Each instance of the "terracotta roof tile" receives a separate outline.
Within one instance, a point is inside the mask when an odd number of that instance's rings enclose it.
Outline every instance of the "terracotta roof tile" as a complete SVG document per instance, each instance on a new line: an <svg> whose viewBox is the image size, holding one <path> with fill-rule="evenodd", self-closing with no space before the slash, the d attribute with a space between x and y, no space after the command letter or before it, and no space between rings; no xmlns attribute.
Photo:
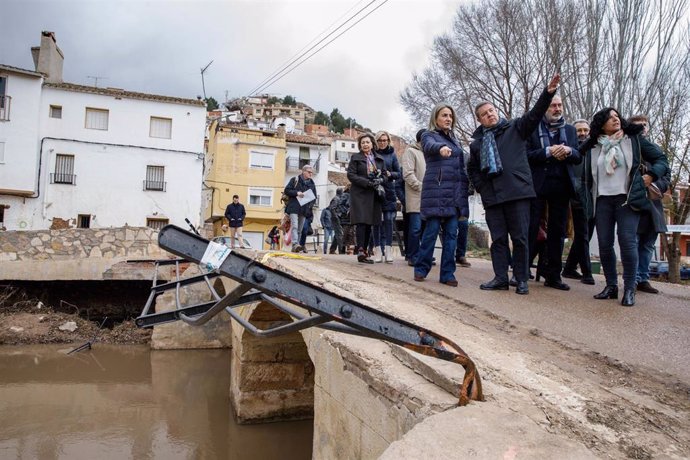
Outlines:
<svg viewBox="0 0 690 460"><path fill-rule="evenodd" d="M124 98L145 100L183 104L187 105L204 106L206 105L204 101L195 99L190 99L168 96L150 94L128 91L122 89L110 88L101 88L68 83L43 83L44 87L60 89L70 91L120 97Z"/></svg>
<svg viewBox="0 0 690 460"><path fill-rule="evenodd" d="M306 144L321 145L326 145L331 146L330 142L325 142L321 140L317 136L305 135L294 134L290 133L286 133L286 141L289 142Z"/></svg>

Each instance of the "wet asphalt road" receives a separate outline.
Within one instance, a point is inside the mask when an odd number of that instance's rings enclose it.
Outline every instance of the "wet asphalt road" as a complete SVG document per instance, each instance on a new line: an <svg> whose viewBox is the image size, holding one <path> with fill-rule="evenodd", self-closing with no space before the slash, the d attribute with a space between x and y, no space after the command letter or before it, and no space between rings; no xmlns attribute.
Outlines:
<svg viewBox="0 0 690 460"><path fill-rule="evenodd" d="M690 383L690 286L651 282L660 290L660 294L637 293L635 307L622 307L619 300L597 300L591 297L605 287L603 275L595 275L596 286L585 285L576 280L563 279L571 286L571 291L562 291L542 286L543 282L529 281L530 294L526 296L516 295L513 287L508 291L481 291L479 285L493 277L490 260L470 259L472 268L457 268L456 275L460 285L455 288L438 283L438 266L434 267L425 282L417 283L413 280L412 268L399 258L392 264L383 263L364 267L356 262L354 256L324 256L331 260L338 260L355 270L359 267L376 270L410 284L418 284L454 297L463 302L476 305L530 329L536 329L569 345L589 351L594 351L634 366L640 366L671 375L686 383ZM619 286L623 285L619 275Z"/></svg>

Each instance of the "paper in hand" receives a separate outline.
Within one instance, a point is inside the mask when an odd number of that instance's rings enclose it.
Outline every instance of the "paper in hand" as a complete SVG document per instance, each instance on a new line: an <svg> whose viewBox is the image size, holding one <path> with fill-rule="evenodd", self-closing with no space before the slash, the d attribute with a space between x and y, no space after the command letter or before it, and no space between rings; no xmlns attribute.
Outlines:
<svg viewBox="0 0 690 460"><path fill-rule="evenodd" d="M300 206L303 206L315 200L316 198L312 190L308 189L307 191L303 192L303 197L297 197L298 203L299 201Z"/></svg>

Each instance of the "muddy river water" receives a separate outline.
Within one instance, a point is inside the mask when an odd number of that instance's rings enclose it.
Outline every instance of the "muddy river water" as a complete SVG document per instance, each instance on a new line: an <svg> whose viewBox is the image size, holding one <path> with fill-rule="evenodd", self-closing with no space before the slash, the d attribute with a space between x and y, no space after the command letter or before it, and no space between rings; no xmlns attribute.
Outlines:
<svg viewBox="0 0 690 460"><path fill-rule="evenodd" d="M256 425L236 425L229 402L230 350L151 351L147 346L110 346L97 343L92 350L66 355L73 347L68 345L0 346L0 459L202 459L279 459L294 460L311 458L312 420L305 421Z"/></svg>

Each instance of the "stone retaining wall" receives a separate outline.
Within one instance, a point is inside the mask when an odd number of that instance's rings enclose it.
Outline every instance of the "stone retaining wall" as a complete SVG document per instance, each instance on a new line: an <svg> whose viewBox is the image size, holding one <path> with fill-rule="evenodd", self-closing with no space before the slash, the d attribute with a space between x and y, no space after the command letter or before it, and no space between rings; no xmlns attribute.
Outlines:
<svg viewBox="0 0 690 460"><path fill-rule="evenodd" d="M16 231L0 232L0 261L37 260L62 260L80 258L149 257L160 257L162 253L157 244L158 232L148 227L118 227L116 228L45 230L31 231Z"/></svg>
<svg viewBox="0 0 690 460"><path fill-rule="evenodd" d="M159 259L166 258L170 255L159 248L157 242L158 232L148 227L118 227L114 228L82 229L61 229L30 231L16 231L0 232L0 280L89 280L112 279L151 279L153 274L153 264L148 264L145 268L124 262L131 259Z"/></svg>

